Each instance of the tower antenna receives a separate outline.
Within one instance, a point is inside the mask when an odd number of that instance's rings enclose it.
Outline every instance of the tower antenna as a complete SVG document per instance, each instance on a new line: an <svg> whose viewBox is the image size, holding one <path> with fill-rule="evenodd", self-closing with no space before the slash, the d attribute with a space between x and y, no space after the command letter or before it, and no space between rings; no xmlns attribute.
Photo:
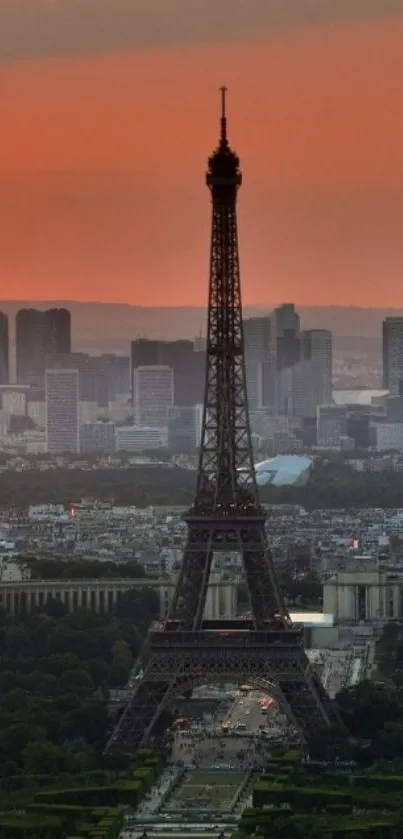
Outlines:
<svg viewBox="0 0 403 839"><path fill-rule="evenodd" d="M228 141L227 140L227 129L226 106L226 100L227 86L220 86L221 98L221 121L220 146L226 146Z"/></svg>

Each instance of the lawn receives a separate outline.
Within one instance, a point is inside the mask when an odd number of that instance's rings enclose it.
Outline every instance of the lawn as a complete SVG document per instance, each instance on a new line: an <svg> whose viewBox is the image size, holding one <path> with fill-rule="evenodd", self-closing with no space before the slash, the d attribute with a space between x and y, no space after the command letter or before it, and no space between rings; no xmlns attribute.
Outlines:
<svg viewBox="0 0 403 839"><path fill-rule="evenodd" d="M196 770L187 772L182 783L175 791L168 805L168 810L178 810L191 808L204 809L218 808L224 811L230 809L233 801L245 778L245 773L239 772L213 772Z"/></svg>

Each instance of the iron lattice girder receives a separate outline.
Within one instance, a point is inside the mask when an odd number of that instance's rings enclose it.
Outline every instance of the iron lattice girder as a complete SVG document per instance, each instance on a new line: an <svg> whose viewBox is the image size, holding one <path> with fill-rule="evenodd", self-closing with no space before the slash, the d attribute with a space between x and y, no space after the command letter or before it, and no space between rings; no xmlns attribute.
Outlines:
<svg viewBox="0 0 403 839"><path fill-rule="evenodd" d="M267 540L265 525L266 518L263 511L240 512L224 510L218 510L212 515L199 516L191 512L185 517L189 530L177 586L169 611L168 620L182 620L188 628L199 629L202 621L211 566L214 552L221 551L239 552L242 557L245 577L250 597L251 610L257 627L278 615L287 620L287 614L277 581Z"/></svg>
<svg viewBox="0 0 403 839"><path fill-rule="evenodd" d="M211 482L214 495L211 500L214 507L221 500L237 500L239 489L247 485L251 496L257 503L257 496L254 473L246 388L237 229L236 210L236 191L229 189L231 200L224 200L222 187L218 196L213 196L208 322L206 387L197 490L197 499L207 482Z"/></svg>
<svg viewBox="0 0 403 839"><path fill-rule="evenodd" d="M150 635L147 645L148 661L145 671L106 748L117 746L135 749L147 741L160 714L174 698L199 685L211 682L247 682L278 697L304 737L336 720L334 708L318 678L311 668L304 650L302 629L292 626L278 586L265 531L265 517L259 503L254 469L246 387L236 208L237 192L242 180L238 158L228 145L226 125L224 92L220 142L209 162L206 180L212 199L212 216L205 399L195 501L185 520L188 525L188 537L176 589L164 631ZM203 627L203 615L214 550L238 551L242 556L252 615L249 629L243 624L235 633L231 630L207 634Z"/></svg>
<svg viewBox="0 0 403 839"><path fill-rule="evenodd" d="M245 682L271 695L275 695L305 739L337 718L330 702L324 702L325 693L307 658L303 644L303 627L295 625L285 630L277 623L273 628L260 631L240 629L233 631L221 630L192 632L171 629L150 635L150 658L141 683L125 712L113 745L135 749L147 742L157 719L175 698L206 682Z"/></svg>

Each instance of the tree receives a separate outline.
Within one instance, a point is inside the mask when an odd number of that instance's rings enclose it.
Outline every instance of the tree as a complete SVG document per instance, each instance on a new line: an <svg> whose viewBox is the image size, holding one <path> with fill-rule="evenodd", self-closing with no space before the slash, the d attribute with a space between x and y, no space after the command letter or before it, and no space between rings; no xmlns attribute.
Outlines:
<svg viewBox="0 0 403 839"><path fill-rule="evenodd" d="M381 760L392 761L399 758L403 755L403 723L387 722L383 728L375 733L372 743L372 747L375 757Z"/></svg>
<svg viewBox="0 0 403 839"><path fill-rule="evenodd" d="M309 739L308 746L308 751L311 759L328 761L333 762L337 760L346 761L350 761L353 756L353 751L349 739L347 729L340 725L332 725L325 729L317 732L318 733Z"/></svg>
<svg viewBox="0 0 403 839"><path fill-rule="evenodd" d="M133 664L133 657L129 646L126 641L122 640L117 640L113 646L112 651L112 662L114 666L119 666L124 667L128 670L130 670Z"/></svg>
<svg viewBox="0 0 403 839"><path fill-rule="evenodd" d="M16 688L8 693L2 700L1 707L2 712L11 713L20 710L26 711L32 704L32 699L27 691L22 688Z"/></svg>
<svg viewBox="0 0 403 839"><path fill-rule="evenodd" d="M48 637L47 642L47 646L49 654L56 653L70 653L77 656L80 659L84 659L96 657L99 653L99 645L94 637L85 632L79 631L73 631L67 626L58 624Z"/></svg>
<svg viewBox="0 0 403 839"><path fill-rule="evenodd" d="M121 620L135 625L143 636L145 636L152 621L159 617L160 607L159 597L155 590L145 587L140 589L133 589L126 592L118 599L115 609L116 616Z"/></svg>
<svg viewBox="0 0 403 839"><path fill-rule="evenodd" d="M389 722L397 722L403 718L403 706L400 691L392 686L388 686L368 680L364 680L355 686L343 689L335 698L343 721L352 736L369 740Z"/></svg>
<svg viewBox="0 0 403 839"><path fill-rule="evenodd" d="M31 775L46 774L54 775L61 771L69 771L72 763L70 753L66 750L53 744L49 740L29 741L23 750L21 755L23 768L26 773Z"/></svg>
<svg viewBox="0 0 403 839"><path fill-rule="evenodd" d="M16 615L0 614L0 701L0 776L10 771L12 765L17 773L29 771L36 759L36 769L59 766L54 771L80 771L102 765L101 752L106 739L110 723L107 706L109 685L119 688L125 684L140 647L142 637L136 626L139 620L142 631L149 626L156 593L145 588L143 592L136 591L134 596L135 610L131 619L121 619L115 614L100 615L83 609L74 614L56 617L43 613Z"/></svg>
<svg viewBox="0 0 403 839"><path fill-rule="evenodd" d="M30 741L35 740L40 740L43 735L43 731L37 726L33 726L21 723L15 723L0 731L0 748L1 762L6 763L9 761L19 763L21 759L21 755L23 750Z"/></svg>
<svg viewBox="0 0 403 839"><path fill-rule="evenodd" d="M109 725L109 715L105 703L95 700L90 702L86 705L73 711L64 718L61 728L61 739L69 741L81 736L89 745L100 748L104 745Z"/></svg>
<svg viewBox="0 0 403 839"><path fill-rule="evenodd" d="M48 616L56 620L59 620L63 618L68 614L68 610L67 606L64 602L57 598L52 598L47 601L43 608L43 612Z"/></svg>
<svg viewBox="0 0 403 839"><path fill-rule="evenodd" d="M72 692L77 696L87 696L94 691L94 685L91 677L86 669L81 668L77 668L72 670L69 670L62 674L59 680L59 688L67 693L68 691Z"/></svg>

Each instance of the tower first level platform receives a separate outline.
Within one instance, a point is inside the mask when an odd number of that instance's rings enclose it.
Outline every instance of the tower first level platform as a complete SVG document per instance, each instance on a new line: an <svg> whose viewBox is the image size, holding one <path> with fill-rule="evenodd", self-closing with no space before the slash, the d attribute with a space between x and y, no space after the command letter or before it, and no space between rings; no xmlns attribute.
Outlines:
<svg viewBox="0 0 403 839"><path fill-rule="evenodd" d="M142 681L138 688L136 706L127 708L115 734L114 747L136 748L148 742L158 718L174 699L203 684L218 682L238 683L242 673L242 680L265 693L274 696L305 740L336 718L335 710L318 677L311 667L305 651L302 624L285 626L280 618L269 623L257 631L251 621L238 620L226 621L204 621L199 631L183 629L178 621L167 621L163 630L150 633L148 641L149 659Z"/></svg>

